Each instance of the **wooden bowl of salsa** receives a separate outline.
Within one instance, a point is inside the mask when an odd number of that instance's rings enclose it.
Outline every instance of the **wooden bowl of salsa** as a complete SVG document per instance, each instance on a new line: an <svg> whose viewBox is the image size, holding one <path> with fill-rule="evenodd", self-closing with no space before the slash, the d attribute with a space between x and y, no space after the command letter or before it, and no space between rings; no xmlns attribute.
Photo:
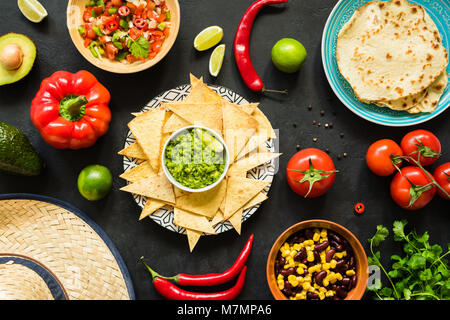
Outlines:
<svg viewBox="0 0 450 320"><path fill-rule="evenodd" d="M132 0L127 2L120 0L69 0L67 10L67 26L73 43L82 56L92 64L103 70L115 73L136 73L147 69L155 65L165 57L172 47L178 35L180 23L180 8L177 0Z"/></svg>

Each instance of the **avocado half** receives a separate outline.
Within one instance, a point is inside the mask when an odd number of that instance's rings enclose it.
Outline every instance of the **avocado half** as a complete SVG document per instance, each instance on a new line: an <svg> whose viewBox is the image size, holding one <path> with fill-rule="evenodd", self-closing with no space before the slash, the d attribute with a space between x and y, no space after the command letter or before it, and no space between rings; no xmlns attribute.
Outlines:
<svg viewBox="0 0 450 320"><path fill-rule="evenodd" d="M4 47L10 44L14 44L18 45L21 49L23 53L23 62L19 68L11 71L7 70L0 64L0 86L16 82L22 79L29 73L33 66L36 56L36 47L33 41L28 37L22 34L13 33L9 33L0 37L0 53Z"/></svg>

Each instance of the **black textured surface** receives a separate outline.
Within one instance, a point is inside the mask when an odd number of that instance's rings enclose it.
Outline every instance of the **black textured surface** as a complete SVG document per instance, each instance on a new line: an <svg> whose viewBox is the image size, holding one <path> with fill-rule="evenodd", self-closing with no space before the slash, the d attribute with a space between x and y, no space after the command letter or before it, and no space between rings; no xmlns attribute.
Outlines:
<svg viewBox="0 0 450 320"><path fill-rule="evenodd" d="M289 89L289 96L259 96L248 90L241 80L232 55L233 38L241 16L252 1L248 0L181 0L181 29L174 47L165 59L152 69L137 74L127 75L110 74L92 66L77 52L70 39L66 26L65 14L67 1L41 0L50 15L41 24L33 24L22 17L15 0L3 0L0 4L0 34L11 32L23 33L31 37L37 45L38 55L34 68L26 78L16 84L0 87L0 119L16 126L26 134L48 164L43 176L33 178L13 177L0 173L0 193L26 192L51 196L68 202L81 209L102 227L118 248L130 272L138 299L155 299L160 297L152 287L150 276L138 260L142 255L157 270L166 275L182 272L195 273L221 272L231 265L251 233L255 234L254 247L248 263L249 269L246 285L240 299L272 299L265 277L266 259L273 242L284 229L299 221L314 218L328 219L344 225L356 235L367 249L367 242L380 222L390 227L395 219L407 218L418 231L430 230L431 240L445 246L449 241L448 228L450 220L449 203L437 197L423 210L413 213L401 210L392 201L389 194L390 178L381 178L374 175L367 169L364 158L369 143L381 138L390 137L400 141L401 137L413 128L389 128L373 124L359 118L343 106L330 89L322 68L320 49L322 30L336 0L291 1L287 4L263 9L256 20L253 30L251 48L255 66L268 88ZM226 86L252 101L257 102L276 128L280 128L280 172L276 175L269 195L270 199L243 225L243 233L240 237L233 231L201 239L193 253L189 253L186 237L166 230L150 220L138 221L140 210L130 195L118 190L125 183L118 177L122 172L122 158L116 154L123 146L132 112L137 111L159 93L189 81L189 72L204 77L206 82ZM113 117L110 130L93 148L77 151L58 151L47 145L32 124L29 115L30 103L38 89L42 79L59 70L74 72L83 69L91 71L112 93L111 109ZM333 187L328 194L318 199L309 200L301 198L291 191L286 182L285 167L289 159L296 151L297 143L303 148L308 147L328 148L336 166L340 170ZM110 168L114 176L113 190L105 200L93 203L83 199L77 191L76 178L82 168L94 163L103 164ZM225 32L223 42L228 46L222 72L216 80L208 75L209 52L197 53L191 43L198 32L209 25L221 25ZM270 60L270 51L275 42L284 37L293 37L303 43L308 52L307 62L298 74L285 75L275 69ZM441 139L444 153L439 163L450 160L448 149L450 143L448 111L419 127L431 130ZM354 203L365 202L367 210L361 217L353 213ZM386 259L391 250L399 247L385 244L382 254ZM336 156L345 152L349 155L339 161ZM324 123L333 123L333 129L324 129ZM321 127L311 125L314 119L322 123Z"/></svg>

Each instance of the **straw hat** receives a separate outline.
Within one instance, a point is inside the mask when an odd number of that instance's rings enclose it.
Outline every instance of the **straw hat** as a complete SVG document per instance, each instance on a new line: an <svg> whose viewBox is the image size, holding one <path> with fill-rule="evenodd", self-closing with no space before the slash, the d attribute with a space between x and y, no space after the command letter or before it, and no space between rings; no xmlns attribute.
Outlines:
<svg viewBox="0 0 450 320"><path fill-rule="evenodd" d="M133 287L127 270L119 254L109 238L96 224L80 211L65 203L51 198L22 194L0 196L0 299L29 300L69 299L76 300L117 300L134 299Z"/></svg>

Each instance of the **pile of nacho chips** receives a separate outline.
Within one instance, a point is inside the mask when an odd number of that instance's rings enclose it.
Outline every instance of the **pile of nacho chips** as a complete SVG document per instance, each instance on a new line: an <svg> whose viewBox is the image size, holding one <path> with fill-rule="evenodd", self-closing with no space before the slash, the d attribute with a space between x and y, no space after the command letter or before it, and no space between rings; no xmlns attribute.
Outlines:
<svg viewBox="0 0 450 320"><path fill-rule="evenodd" d="M265 190L271 182L247 178L247 172L280 156L280 154L272 152L264 146L268 140L277 137L270 123L256 103L240 105L233 104L221 97L200 80L191 75L191 92L182 102L164 103L156 108L135 115L134 119L127 125L137 141L122 150L118 154L139 160L140 164L119 176L129 183L120 190L145 197L146 202L139 219L146 218L162 207L169 206L174 212L174 224L186 230L191 252L202 235L215 234L215 225L228 220L238 233L241 234L242 215L245 210L259 204L267 199ZM169 137L176 131L190 125L200 125L213 130L224 138L230 157L230 165L226 178L213 189L199 193L191 193L181 190L170 183L162 169L161 159L163 146Z"/></svg>

